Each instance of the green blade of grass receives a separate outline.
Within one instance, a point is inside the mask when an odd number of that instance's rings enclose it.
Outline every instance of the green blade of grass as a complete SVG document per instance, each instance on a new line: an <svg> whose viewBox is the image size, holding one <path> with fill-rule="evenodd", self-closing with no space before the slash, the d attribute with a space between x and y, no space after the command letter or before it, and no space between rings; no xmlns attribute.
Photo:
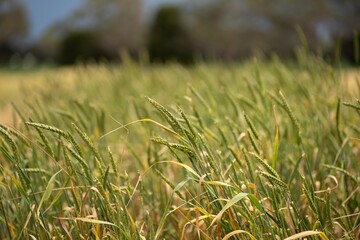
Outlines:
<svg viewBox="0 0 360 240"><path fill-rule="evenodd" d="M155 239L157 239L159 238L165 223L169 213L169 210L173 200L174 194L182 188L189 180L190 179L186 179L178 184L173 190L172 194L164 210L164 212L159 222L158 228L157 228L155 236Z"/></svg>
<svg viewBox="0 0 360 240"><path fill-rule="evenodd" d="M39 216L41 207L42 207L42 204L50 198L52 191L54 187L55 178L59 173L63 171L62 169L61 169L52 176L49 181L42 197L39 204L37 211L37 215Z"/></svg>
<svg viewBox="0 0 360 240"><path fill-rule="evenodd" d="M278 157L279 143L279 135L278 126L276 126L276 130L274 142L273 148L272 163L272 168L275 169L276 169Z"/></svg>
<svg viewBox="0 0 360 240"><path fill-rule="evenodd" d="M211 227L215 222L220 220L225 211L244 198L250 194L248 193L239 193L227 202L227 203L222 209L214 218L210 224Z"/></svg>

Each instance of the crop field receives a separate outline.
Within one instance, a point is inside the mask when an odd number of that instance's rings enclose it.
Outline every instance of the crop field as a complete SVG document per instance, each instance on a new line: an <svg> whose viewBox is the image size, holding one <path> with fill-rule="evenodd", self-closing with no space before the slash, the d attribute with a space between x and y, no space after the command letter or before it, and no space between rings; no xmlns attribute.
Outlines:
<svg viewBox="0 0 360 240"><path fill-rule="evenodd" d="M275 58L271 60L251 60L241 63L200 63L186 67L177 64L155 65L127 60L120 64L79 65L74 67L60 68L45 67L33 70L18 70L0 69L0 239L324 239L360 239L360 69L330 66L314 56L300 54L297 61L285 63Z"/></svg>

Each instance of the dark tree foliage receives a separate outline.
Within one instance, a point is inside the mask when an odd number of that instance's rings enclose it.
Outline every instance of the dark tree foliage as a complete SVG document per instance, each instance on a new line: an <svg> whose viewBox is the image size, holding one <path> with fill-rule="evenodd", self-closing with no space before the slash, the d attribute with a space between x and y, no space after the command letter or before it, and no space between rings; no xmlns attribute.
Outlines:
<svg viewBox="0 0 360 240"><path fill-rule="evenodd" d="M20 51L19 48L28 31L28 21L26 11L24 7L20 1L16 0L2 0L0 3L0 64L7 63L12 55Z"/></svg>
<svg viewBox="0 0 360 240"><path fill-rule="evenodd" d="M14 48L7 43L0 43L0 64L7 63L13 54L16 52Z"/></svg>
<svg viewBox="0 0 360 240"><path fill-rule="evenodd" d="M357 35L353 36L346 37L342 40L341 45L341 58L346 60L353 64L360 65L359 59L360 55L360 51L359 47L360 41L360 37Z"/></svg>
<svg viewBox="0 0 360 240"><path fill-rule="evenodd" d="M333 47L324 52L324 59L331 64L337 64L341 62L346 62L346 63L351 65L360 66L360 36L359 36L357 31L354 31L353 35L348 35L344 36L342 35L338 36Z"/></svg>
<svg viewBox="0 0 360 240"><path fill-rule="evenodd" d="M99 42L94 34L90 32L69 32L63 39L60 43L58 57L58 64L68 65L73 64L79 61L81 62L96 61L106 58L106 54L104 50L100 46Z"/></svg>
<svg viewBox="0 0 360 240"><path fill-rule="evenodd" d="M151 61L159 62L176 61L183 63L191 63L193 59L190 44L190 42L184 27L181 21L181 17L180 12L176 7L170 6L165 6L160 8L156 15L153 25L150 30L148 42L148 49Z"/></svg>

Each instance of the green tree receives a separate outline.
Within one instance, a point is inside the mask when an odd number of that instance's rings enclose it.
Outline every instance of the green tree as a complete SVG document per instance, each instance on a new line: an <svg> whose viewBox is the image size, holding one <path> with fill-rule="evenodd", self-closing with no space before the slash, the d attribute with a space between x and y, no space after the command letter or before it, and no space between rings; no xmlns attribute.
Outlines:
<svg viewBox="0 0 360 240"><path fill-rule="evenodd" d="M59 49L58 62L65 65L77 63L75 62L80 61L85 62L90 61L98 61L102 58L106 58L106 54L100 46L98 41L93 33L89 32L69 32L65 37L60 43Z"/></svg>
<svg viewBox="0 0 360 240"><path fill-rule="evenodd" d="M0 62L4 62L8 61L11 56L16 50L19 46L26 35L28 30L28 22L26 12L23 6L19 1L15 0L4 0L0 2Z"/></svg>
<svg viewBox="0 0 360 240"><path fill-rule="evenodd" d="M161 7L156 15L154 22L150 30L149 38L148 43L148 49L151 61L156 61L165 62L171 60L176 60L182 63L190 63L192 60L192 55L191 51L190 42L185 30L184 26L181 21L180 11L176 7L170 6Z"/></svg>

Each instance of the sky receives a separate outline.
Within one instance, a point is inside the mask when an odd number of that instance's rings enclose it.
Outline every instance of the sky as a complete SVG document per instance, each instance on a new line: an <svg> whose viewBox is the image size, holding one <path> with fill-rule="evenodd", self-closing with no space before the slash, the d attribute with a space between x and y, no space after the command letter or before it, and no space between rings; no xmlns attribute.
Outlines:
<svg viewBox="0 0 360 240"><path fill-rule="evenodd" d="M60 0L62 1L54 0L21 0L27 10L28 17L30 22L29 36L28 36L30 40L35 40L40 37L45 30L50 26L58 21L60 21L71 14L75 9L79 8L83 4L85 0ZM166 3L174 3L182 1L180 0L144 0L145 7L155 9L161 4Z"/></svg>

